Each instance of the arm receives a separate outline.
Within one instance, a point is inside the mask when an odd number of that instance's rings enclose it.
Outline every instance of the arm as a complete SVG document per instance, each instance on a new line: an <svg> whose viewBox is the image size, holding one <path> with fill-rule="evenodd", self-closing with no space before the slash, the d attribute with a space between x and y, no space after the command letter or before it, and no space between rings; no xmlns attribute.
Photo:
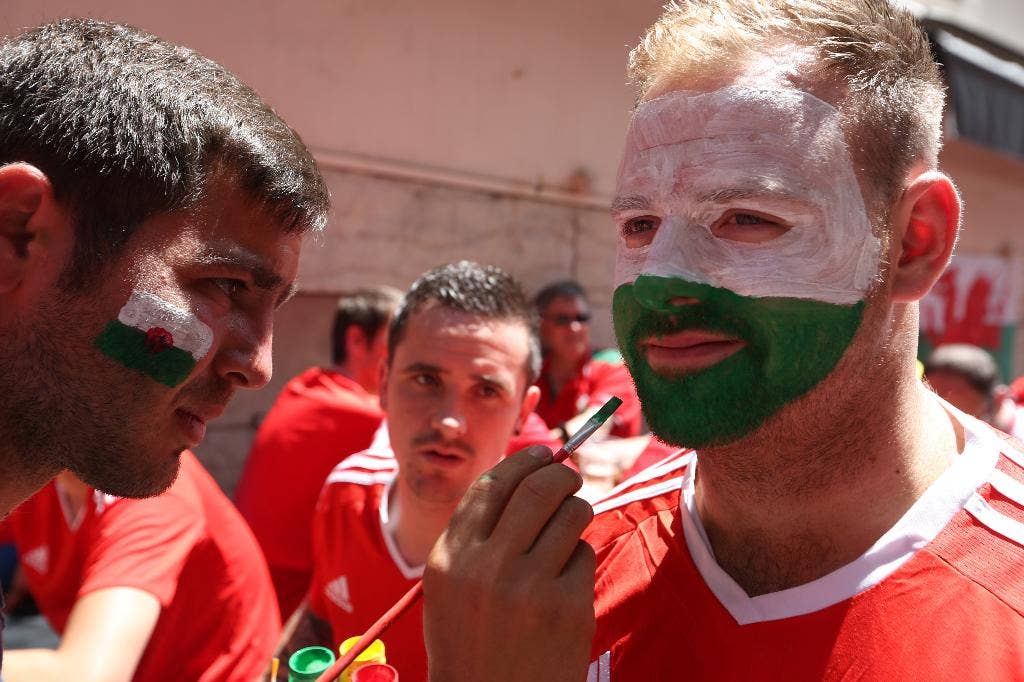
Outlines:
<svg viewBox="0 0 1024 682"><path fill-rule="evenodd" d="M595 623L593 604L595 562L593 550L578 538L593 516L589 504L571 495L582 485L578 474L565 466L551 466L551 452L544 447L531 447L507 458L477 480L468 491L430 555L424 574L424 634L432 680L445 682L546 680L552 682L579 682L585 678Z"/></svg>
<svg viewBox="0 0 1024 682"><path fill-rule="evenodd" d="M3 673L5 682L54 682L73 679L79 681L130 682L156 625L161 609L157 598L142 590L125 586L97 590L80 597L73 607L58 649L54 651L43 649L5 651Z"/></svg>
<svg viewBox="0 0 1024 682"><path fill-rule="evenodd" d="M274 656L280 660L279 679L284 679L287 675L287 667L288 661L292 654L301 649L310 646L324 646L332 649L330 625L324 620L313 614L305 599L296 610L285 625Z"/></svg>

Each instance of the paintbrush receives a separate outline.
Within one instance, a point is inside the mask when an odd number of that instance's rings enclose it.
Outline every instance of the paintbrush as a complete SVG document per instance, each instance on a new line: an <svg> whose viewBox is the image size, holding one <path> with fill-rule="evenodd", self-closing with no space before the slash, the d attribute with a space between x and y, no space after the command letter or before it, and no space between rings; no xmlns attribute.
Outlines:
<svg viewBox="0 0 1024 682"><path fill-rule="evenodd" d="M316 682L330 682L338 677L362 652L388 629L392 623L413 605L422 596L422 580L418 582L375 622L345 654L320 675ZM554 453L553 462L562 462L601 427L622 403L621 399L613 396L592 416L584 424L576 433L566 440L565 444Z"/></svg>

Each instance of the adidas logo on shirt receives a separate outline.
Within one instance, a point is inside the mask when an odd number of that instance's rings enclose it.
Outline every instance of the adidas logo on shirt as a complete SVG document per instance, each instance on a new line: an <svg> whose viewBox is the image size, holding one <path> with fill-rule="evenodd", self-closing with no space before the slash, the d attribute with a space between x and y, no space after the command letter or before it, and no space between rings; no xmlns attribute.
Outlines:
<svg viewBox="0 0 1024 682"><path fill-rule="evenodd" d="M350 614L354 612L354 608L351 601L347 577L343 575L337 578L326 585L324 589L326 597L340 608Z"/></svg>
<svg viewBox="0 0 1024 682"><path fill-rule="evenodd" d="M49 557L48 546L42 545L26 553L22 557L22 562L33 569L40 574L44 574L48 571Z"/></svg>

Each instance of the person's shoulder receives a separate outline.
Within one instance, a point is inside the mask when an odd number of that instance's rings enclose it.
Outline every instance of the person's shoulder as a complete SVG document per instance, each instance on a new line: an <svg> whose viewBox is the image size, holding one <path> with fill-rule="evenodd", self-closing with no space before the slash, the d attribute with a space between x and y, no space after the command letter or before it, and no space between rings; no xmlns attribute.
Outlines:
<svg viewBox="0 0 1024 682"><path fill-rule="evenodd" d="M595 517L584 534L584 539L598 551L609 545L628 538L646 520L667 511L678 509L682 484L694 456L693 450L679 450L621 483L602 499L594 504Z"/></svg>
<svg viewBox="0 0 1024 682"><path fill-rule="evenodd" d="M334 467L327 477L321 495L321 500L326 499L336 503L342 500L357 500L379 495L382 488L392 481L398 469L397 462L392 451L381 446L361 451L347 457Z"/></svg>
<svg viewBox="0 0 1024 682"><path fill-rule="evenodd" d="M973 593L985 598L990 596L1007 606L1016 619L1024 618L1024 508L1024 446L1016 439L988 426L978 423L972 425L976 436L981 435L982 447L999 450L994 465L985 479L967 499L963 507L963 513L957 515L930 544L929 549L962 579L981 590L965 590L964 598Z"/></svg>

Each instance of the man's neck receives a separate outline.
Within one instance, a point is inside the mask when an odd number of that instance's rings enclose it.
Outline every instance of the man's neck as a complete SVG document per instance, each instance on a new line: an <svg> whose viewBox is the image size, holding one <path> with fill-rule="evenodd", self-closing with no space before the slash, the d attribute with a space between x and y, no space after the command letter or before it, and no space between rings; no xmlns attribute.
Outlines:
<svg viewBox="0 0 1024 682"><path fill-rule="evenodd" d="M912 368L889 377L897 389L888 391L884 404L878 403L878 393L834 401L822 410L802 409L798 401L770 427L740 443L700 452L696 488L697 507L719 565L751 596L774 592L810 582L858 558L892 527L949 465L962 445L962 433L957 433L948 415L917 380Z"/></svg>
<svg viewBox="0 0 1024 682"><path fill-rule="evenodd" d="M576 373L583 362L582 358L569 359L550 356L546 362L544 378L547 383L552 396L557 396L566 383L568 383Z"/></svg>
<svg viewBox="0 0 1024 682"><path fill-rule="evenodd" d="M80 513L90 492L90 486L79 479L70 472L65 470L59 473L56 478L56 483L69 509L71 519L74 520Z"/></svg>
<svg viewBox="0 0 1024 682"><path fill-rule="evenodd" d="M407 566L416 567L424 565L431 550L445 528L457 504L435 504L425 503L415 497L399 477L395 482L389 498L388 523L384 531L390 535Z"/></svg>
<svg viewBox="0 0 1024 682"><path fill-rule="evenodd" d="M347 362L340 365L336 365L332 368L337 372L359 384L366 392L373 395L377 395L378 391L378 387L374 372L372 372L366 368L354 367L353 363Z"/></svg>

